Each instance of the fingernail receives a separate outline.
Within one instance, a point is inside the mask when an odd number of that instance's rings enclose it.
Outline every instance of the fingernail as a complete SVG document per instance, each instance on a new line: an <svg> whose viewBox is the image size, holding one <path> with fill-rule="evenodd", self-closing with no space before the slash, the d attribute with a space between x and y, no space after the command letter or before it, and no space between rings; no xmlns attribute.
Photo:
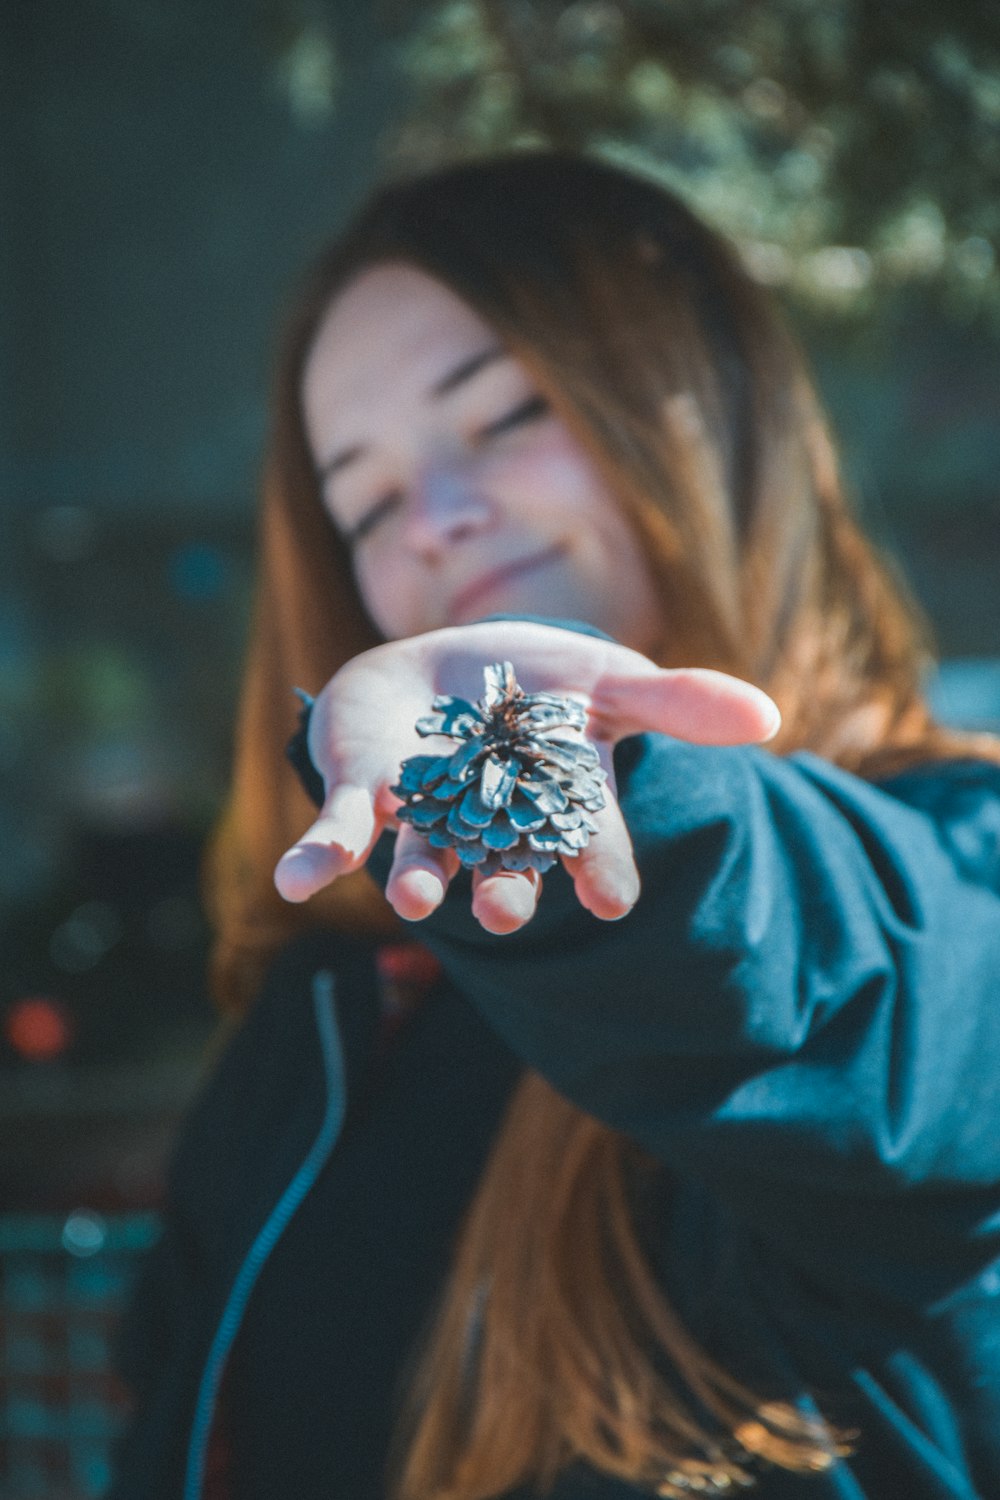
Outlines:
<svg viewBox="0 0 1000 1500"><path fill-rule="evenodd" d="M297 902L307 899L319 885L330 882L339 874L344 862L344 857L340 851L329 846L309 845L292 847L282 858L275 871L274 878L277 889L286 900Z"/></svg>
<svg viewBox="0 0 1000 1500"><path fill-rule="evenodd" d="M407 878L409 887L413 894L422 902L436 908L444 898L444 886L440 879L430 871L417 870L410 873Z"/></svg>
<svg viewBox="0 0 1000 1500"><path fill-rule="evenodd" d="M637 903L641 887L638 878L633 874L616 879L609 879L602 883L591 881L578 881L577 892L582 905L601 920L610 921L619 920L628 915Z"/></svg>
<svg viewBox="0 0 1000 1500"><path fill-rule="evenodd" d="M770 723L762 743L767 743L776 736L781 727L782 719L781 713L776 704L772 704L773 712Z"/></svg>
<svg viewBox="0 0 1000 1500"><path fill-rule="evenodd" d="M473 915L490 933L505 934L515 930L530 920L537 907L540 891L540 881L532 881L511 871L503 874L487 877L474 893L472 905Z"/></svg>

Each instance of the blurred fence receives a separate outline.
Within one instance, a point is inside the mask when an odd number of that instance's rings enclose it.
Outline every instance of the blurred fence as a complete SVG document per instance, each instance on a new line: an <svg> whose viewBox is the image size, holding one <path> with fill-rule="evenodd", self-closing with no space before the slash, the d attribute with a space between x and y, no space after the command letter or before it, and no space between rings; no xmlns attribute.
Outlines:
<svg viewBox="0 0 1000 1500"><path fill-rule="evenodd" d="M89 1500L102 1494L109 1483L112 1446L124 1416L123 1396L111 1373L113 1343L123 1304L142 1254L156 1239L158 1221L153 1213L100 1214L81 1208L67 1215L0 1215L0 1494L7 1500Z"/></svg>

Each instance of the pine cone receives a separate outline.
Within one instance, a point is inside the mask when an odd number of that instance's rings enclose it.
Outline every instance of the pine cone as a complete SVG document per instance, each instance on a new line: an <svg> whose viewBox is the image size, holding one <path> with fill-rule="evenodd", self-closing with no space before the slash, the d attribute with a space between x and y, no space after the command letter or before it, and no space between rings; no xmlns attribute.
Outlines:
<svg viewBox="0 0 1000 1500"><path fill-rule="evenodd" d="M477 704L451 696L435 697L432 714L418 720L416 728L421 736L444 735L460 742L451 754L412 756L401 764L399 783L391 790L404 801L397 816L423 833L433 847L454 848L462 864L491 875L502 869L547 871L559 856L576 856L598 829L588 814L605 806L602 784L607 779L592 743L556 737L551 732L563 727L584 729L586 710L576 702L549 693L525 694L517 683L511 663L503 661L484 668L485 692Z"/></svg>

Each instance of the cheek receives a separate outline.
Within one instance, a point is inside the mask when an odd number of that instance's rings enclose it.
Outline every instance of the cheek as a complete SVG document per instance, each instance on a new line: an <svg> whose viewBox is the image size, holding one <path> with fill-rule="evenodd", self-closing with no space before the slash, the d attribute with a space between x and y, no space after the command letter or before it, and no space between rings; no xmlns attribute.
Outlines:
<svg viewBox="0 0 1000 1500"><path fill-rule="evenodd" d="M581 536L588 534L611 556L639 555L639 544L615 497L594 462L567 431L557 429L536 455L536 473L540 497L549 496L551 514L570 518Z"/></svg>
<svg viewBox="0 0 1000 1500"><path fill-rule="evenodd" d="M651 573L641 543L596 465L567 430L555 427L527 456L520 483L529 503L524 513L538 530L570 539L577 586L588 590L593 597L608 595L628 600L637 617L644 617L643 630L630 632L643 637L638 649L646 649L645 638L653 634L652 622L658 619L659 608Z"/></svg>
<svg viewBox="0 0 1000 1500"><path fill-rule="evenodd" d="M504 456L488 480L496 479L503 492L525 517L531 519L542 531L552 524L568 520L576 524L585 517L604 517L613 512L614 504L601 478L587 456L567 433L556 428L553 432L539 435L535 441L521 452Z"/></svg>
<svg viewBox="0 0 1000 1500"><path fill-rule="evenodd" d="M384 636L392 640L410 632L411 626L409 617L412 611L413 580L408 579L405 563L398 551L377 549L365 549L355 562L354 570L357 587L368 614Z"/></svg>

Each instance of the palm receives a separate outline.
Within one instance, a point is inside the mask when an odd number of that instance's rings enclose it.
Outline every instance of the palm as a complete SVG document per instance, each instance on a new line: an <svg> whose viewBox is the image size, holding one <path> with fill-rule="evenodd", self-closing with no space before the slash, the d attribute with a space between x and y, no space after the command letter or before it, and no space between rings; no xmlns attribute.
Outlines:
<svg viewBox="0 0 1000 1500"><path fill-rule="evenodd" d="M664 672L636 652L607 641L555 627L511 621L447 629L379 647L353 660L333 678L316 700L310 732L310 751L329 791L321 815L278 865L276 883L287 900L302 901L335 878L363 864L382 830L392 822L396 803L390 791L403 760L427 747L413 728L437 694L479 697L484 663L501 659L512 660L520 683L529 691L547 691L576 696L588 710L588 730L610 771L611 748L625 735L655 730L705 744L730 744L766 740L776 729L777 712L771 700L750 685L716 672ZM578 857L565 861L582 903L598 916L615 919L631 908L639 890L628 834L613 796L597 818L600 833ZM452 851L432 849L412 828L400 828L387 894L400 915L412 920L425 916L440 902L458 863ZM475 880L474 910L484 925L495 931L511 931L531 918L540 884L538 875L505 873Z"/></svg>

